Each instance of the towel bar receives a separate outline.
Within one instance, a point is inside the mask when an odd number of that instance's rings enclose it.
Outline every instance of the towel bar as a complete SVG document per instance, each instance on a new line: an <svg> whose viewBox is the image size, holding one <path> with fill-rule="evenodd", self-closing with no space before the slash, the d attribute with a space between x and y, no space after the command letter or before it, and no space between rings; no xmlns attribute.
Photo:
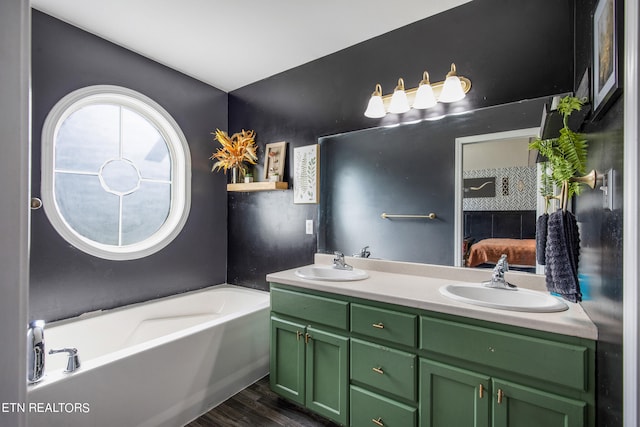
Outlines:
<svg viewBox="0 0 640 427"><path fill-rule="evenodd" d="M393 214L382 213L380 218L387 219L400 218L421 219L432 219L430 220L436 219L436 214L432 212L427 215L415 215Z"/></svg>

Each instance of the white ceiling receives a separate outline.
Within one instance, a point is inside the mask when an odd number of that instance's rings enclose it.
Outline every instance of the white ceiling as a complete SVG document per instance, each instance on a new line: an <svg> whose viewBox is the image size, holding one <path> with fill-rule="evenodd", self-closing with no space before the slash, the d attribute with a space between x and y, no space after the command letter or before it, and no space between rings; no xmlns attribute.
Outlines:
<svg viewBox="0 0 640 427"><path fill-rule="evenodd" d="M465 3L469 0L226 0L32 0L32 7L225 91L230 91L335 52L358 43Z"/></svg>

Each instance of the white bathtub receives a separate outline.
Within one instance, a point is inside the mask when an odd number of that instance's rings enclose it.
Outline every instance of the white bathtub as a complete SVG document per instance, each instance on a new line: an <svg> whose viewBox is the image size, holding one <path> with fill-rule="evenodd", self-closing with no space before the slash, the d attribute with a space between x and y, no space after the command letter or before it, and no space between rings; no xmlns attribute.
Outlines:
<svg viewBox="0 0 640 427"><path fill-rule="evenodd" d="M47 355L45 367L46 377L39 383L28 388L25 409L29 426L130 427L182 426L267 374L269 363L269 293L228 285L219 285L202 290L53 323L45 327L45 350L67 347L77 347L81 362L80 369L70 374L63 373L67 358L65 354Z"/></svg>

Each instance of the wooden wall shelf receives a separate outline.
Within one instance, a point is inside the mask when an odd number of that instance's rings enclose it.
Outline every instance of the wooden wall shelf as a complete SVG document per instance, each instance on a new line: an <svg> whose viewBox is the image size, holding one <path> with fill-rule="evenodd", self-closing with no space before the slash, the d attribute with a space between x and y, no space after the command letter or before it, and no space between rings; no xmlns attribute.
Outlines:
<svg viewBox="0 0 640 427"><path fill-rule="evenodd" d="M288 182L254 182L252 183L245 183L227 184L227 192L249 192L263 191L288 190Z"/></svg>

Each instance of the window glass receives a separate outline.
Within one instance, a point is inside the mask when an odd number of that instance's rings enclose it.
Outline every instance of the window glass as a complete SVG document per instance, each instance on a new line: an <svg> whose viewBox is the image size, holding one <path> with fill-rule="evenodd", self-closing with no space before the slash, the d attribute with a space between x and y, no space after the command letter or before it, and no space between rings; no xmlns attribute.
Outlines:
<svg viewBox="0 0 640 427"><path fill-rule="evenodd" d="M47 215L58 232L71 243L88 253L110 259L131 259L148 255L160 249L173 239L184 223L189 210L190 170L188 146L181 131L168 113L153 101L136 92L113 86L94 86L74 92L61 100L47 117L43 131L42 197Z"/></svg>
<svg viewBox="0 0 640 427"><path fill-rule="evenodd" d="M119 107L111 105L88 105L79 110L72 113L61 124L55 142L55 157L56 169L78 171L95 171L101 166L105 159L117 156L119 147Z"/></svg>

